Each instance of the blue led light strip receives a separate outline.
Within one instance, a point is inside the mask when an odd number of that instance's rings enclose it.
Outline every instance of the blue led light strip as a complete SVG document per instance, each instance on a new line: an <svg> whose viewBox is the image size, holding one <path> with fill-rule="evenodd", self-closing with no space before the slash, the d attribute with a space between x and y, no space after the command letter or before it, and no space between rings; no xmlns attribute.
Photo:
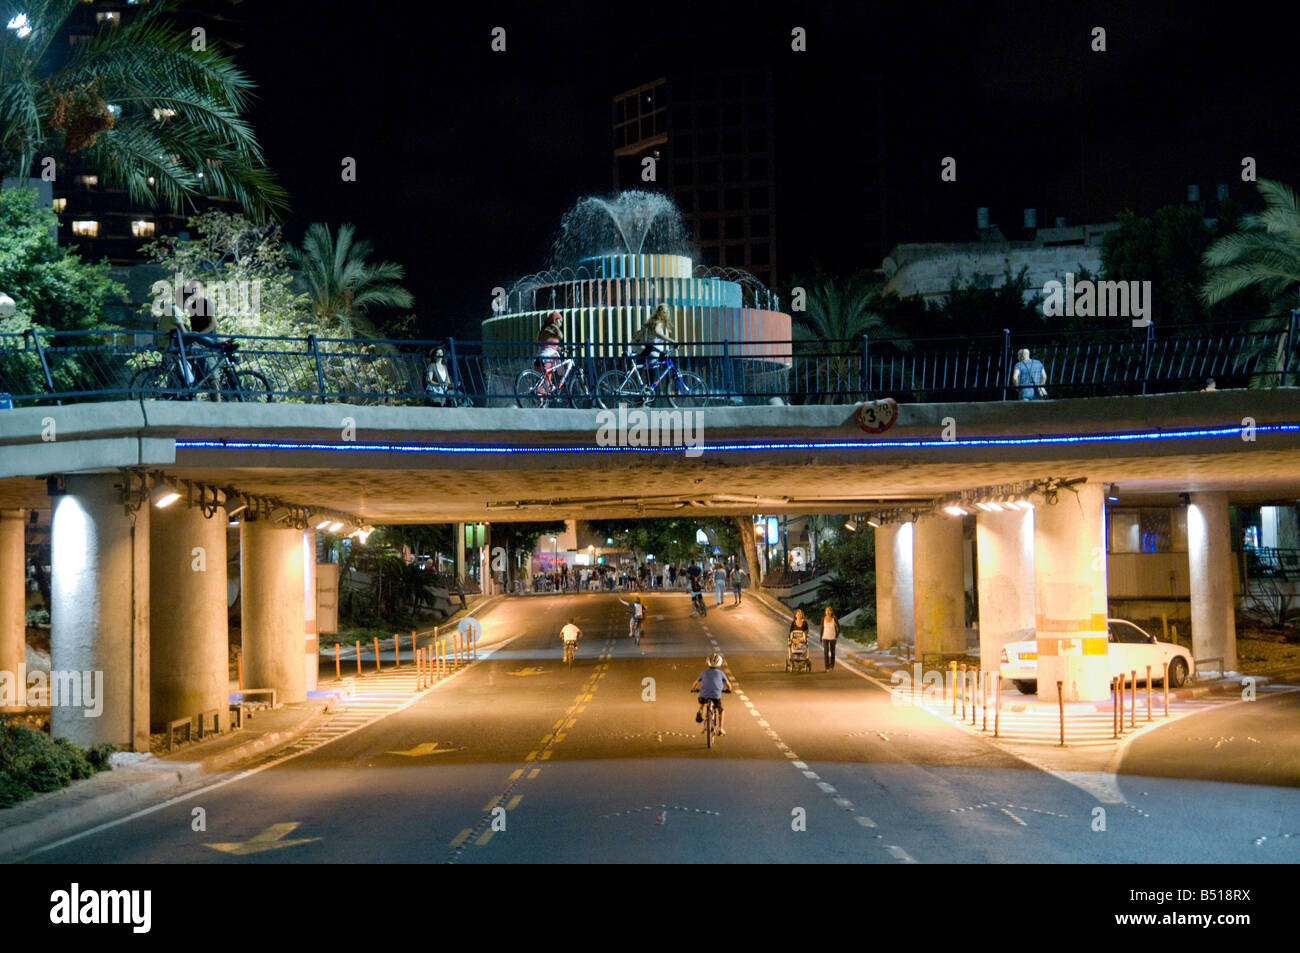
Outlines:
<svg viewBox="0 0 1300 953"><path fill-rule="evenodd" d="M1234 427L1189 430L1023 437L970 438L962 440L805 441L711 444L697 447L702 451L750 452L780 450L874 450L973 447L1010 447L1237 437L1244 433L1267 434L1300 433L1300 424L1262 424L1250 428ZM345 443L338 444L259 441L198 441L176 440L176 449L278 450L352 452L482 454L497 455L543 453L678 453L690 448L684 445L651 447L609 446L537 447L533 446Z"/></svg>

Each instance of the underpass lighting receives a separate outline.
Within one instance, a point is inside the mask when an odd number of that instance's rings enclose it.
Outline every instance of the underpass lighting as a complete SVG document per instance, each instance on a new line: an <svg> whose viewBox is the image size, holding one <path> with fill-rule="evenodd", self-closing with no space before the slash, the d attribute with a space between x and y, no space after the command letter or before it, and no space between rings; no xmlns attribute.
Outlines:
<svg viewBox="0 0 1300 953"><path fill-rule="evenodd" d="M953 504L944 507L945 512L953 516L963 516L968 515L968 511L960 505Z"/></svg>
<svg viewBox="0 0 1300 953"><path fill-rule="evenodd" d="M329 523L327 531L331 533L337 533L341 528L342 530L344 524L340 521L334 521Z"/></svg>
<svg viewBox="0 0 1300 953"><path fill-rule="evenodd" d="M316 524L316 530L322 530L331 525L333 522L332 520L327 518Z"/></svg>
<svg viewBox="0 0 1300 953"><path fill-rule="evenodd" d="M855 532L857 528L857 524L855 520L851 519L846 521L844 525L847 530L851 532Z"/></svg>
<svg viewBox="0 0 1300 953"><path fill-rule="evenodd" d="M874 519L868 518L866 521L868 525L874 528L879 528L881 524Z"/></svg>
<svg viewBox="0 0 1300 953"><path fill-rule="evenodd" d="M152 491L151 498L154 506L159 509L164 508L173 504L180 499L181 494L177 491L169 484L161 483Z"/></svg>

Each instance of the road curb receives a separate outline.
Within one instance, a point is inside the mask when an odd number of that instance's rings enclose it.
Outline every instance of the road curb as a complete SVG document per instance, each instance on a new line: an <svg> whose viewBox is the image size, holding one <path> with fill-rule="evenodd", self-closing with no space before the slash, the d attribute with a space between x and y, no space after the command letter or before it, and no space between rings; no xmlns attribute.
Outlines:
<svg viewBox="0 0 1300 953"><path fill-rule="evenodd" d="M329 702L320 705L314 713L296 726L267 734L195 762L204 774L217 773L231 768L240 762L294 742L315 728L329 710Z"/></svg>

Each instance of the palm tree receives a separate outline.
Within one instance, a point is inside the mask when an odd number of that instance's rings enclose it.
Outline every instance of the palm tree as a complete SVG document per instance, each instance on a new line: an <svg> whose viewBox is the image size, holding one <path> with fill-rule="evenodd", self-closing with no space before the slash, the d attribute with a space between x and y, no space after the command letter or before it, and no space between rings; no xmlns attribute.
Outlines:
<svg viewBox="0 0 1300 953"><path fill-rule="evenodd" d="M792 328L795 340L803 343L805 366L798 373L813 376L813 389L822 392L821 401L831 403L843 401L845 392L854 391L860 359L852 355L860 355L862 336L887 330L886 322L875 309L879 287L863 272L844 277L832 277L819 271L807 290L805 310L794 314Z"/></svg>
<svg viewBox="0 0 1300 953"><path fill-rule="evenodd" d="M0 172L25 178L39 155L71 155L127 189L133 201L170 206L175 211L192 206L198 197L227 198L238 202L249 215L262 221L286 207L286 195L264 164L261 148L243 113L255 86L229 57L211 49L197 49L189 32L177 28L163 16L177 7L179 0L155 0L123 20L107 20L91 40L67 48L55 43L79 3L75 0L30 0L20 7L0 2Z"/></svg>
<svg viewBox="0 0 1300 953"><path fill-rule="evenodd" d="M290 247L290 253L306 282L314 314L320 319L336 323L342 337L354 337L359 330L365 336L378 336L378 332L367 316L371 307L408 308L414 303L413 295L396 282L404 277L404 268L399 264L390 262L368 263L364 260L372 253L372 244L364 241L354 241L355 226L348 224L341 225L335 238L328 225L318 222L309 226L300 249Z"/></svg>
<svg viewBox="0 0 1300 953"><path fill-rule="evenodd" d="M1203 260L1209 270L1201 294L1207 305L1213 305L1249 288L1255 288L1267 295L1275 315L1300 306L1300 215L1300 207L1295 192L1283 183L1261 179L1256 185L1267 206L1262 213L1242 215L1237 232L1217 240L1206 252ZM1286 383L1287 334L1279 334L1271 354L1267 354L1259 371L1266 375L1281 374L1280 383ZM1278 332L1287 329L1286 318L1274 317L1251 323L1251 332Z"/></svg>

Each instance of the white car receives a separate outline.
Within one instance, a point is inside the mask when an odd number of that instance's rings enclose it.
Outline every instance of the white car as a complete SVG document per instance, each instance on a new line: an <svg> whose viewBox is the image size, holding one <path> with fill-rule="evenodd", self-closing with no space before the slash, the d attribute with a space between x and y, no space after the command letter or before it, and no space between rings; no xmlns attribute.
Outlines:
<svg viewBox="0 0 1300 953"><path fill-rule="evenodd" d="M1188 650L1172 643L1160 641L1131 622L1118 619L1108 619L1108 653L1112 676L1124 677L1126 685L1133 681L1131 673L1136 669L1139 683L1146 683L1146 665L1151 666L1153 684L1162 683L1164 663L1168 662L1170 687L1180 687L1194 671L1194 660ZM1035 639L1006 644L1002 649L1000 671L1004 678L1012 681L1022 694L1037 694L1037 643Z"/></svg>

